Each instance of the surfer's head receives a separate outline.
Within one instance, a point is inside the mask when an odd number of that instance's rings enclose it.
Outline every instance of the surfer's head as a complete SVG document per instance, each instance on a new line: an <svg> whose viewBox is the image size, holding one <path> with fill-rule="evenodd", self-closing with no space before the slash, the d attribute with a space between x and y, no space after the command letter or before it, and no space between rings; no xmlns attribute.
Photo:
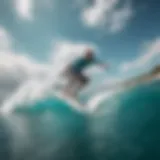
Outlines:
<svg viewBox="0 0 160 160"><path fill-rule="evenodd" d="M88 47L85 51L85 58L91 60L89 59L93 59L94 55L94 53L93 49L89 48Z"/></svg>

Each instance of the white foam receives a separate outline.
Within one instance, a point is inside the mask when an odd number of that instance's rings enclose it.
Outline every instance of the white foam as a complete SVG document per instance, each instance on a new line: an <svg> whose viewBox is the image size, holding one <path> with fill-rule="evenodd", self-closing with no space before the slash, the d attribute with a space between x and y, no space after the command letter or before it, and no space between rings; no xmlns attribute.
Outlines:
<svg viewBox="0 0 160 160"><path fill-rule="evenodd" d="M87 103L87 106L91 112L97 111L95 110L98 109L98 107L99 107L102 102L103 104L103 101L108 99L112 97L115 93L115 91L109 91L111 92L106 92L100 93L96 95L95 96L90 98Z"/></svg>

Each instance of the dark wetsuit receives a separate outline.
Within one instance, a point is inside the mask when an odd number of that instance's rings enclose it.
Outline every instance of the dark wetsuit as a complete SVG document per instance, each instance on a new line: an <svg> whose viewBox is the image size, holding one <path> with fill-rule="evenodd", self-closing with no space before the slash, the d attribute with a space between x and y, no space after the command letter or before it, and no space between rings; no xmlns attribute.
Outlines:
<svg viewBox="0 0 160 160"><path fill-rule="evenodd" d="M76 80L80 80L82 83L86 83L88 82L88 78L84 76L82 72L83 72L83 70L87 68L89 66L97 62L95 59L88 60L84 58L79 58L79 59L72 63L69 69L70 75L71 76L78 79Z"/></svg>

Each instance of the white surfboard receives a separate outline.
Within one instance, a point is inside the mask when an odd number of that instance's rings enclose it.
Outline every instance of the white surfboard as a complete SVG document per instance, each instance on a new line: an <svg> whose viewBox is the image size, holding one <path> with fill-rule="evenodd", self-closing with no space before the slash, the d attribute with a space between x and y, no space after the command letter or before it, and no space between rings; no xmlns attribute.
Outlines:
<svg viewBox="0 0 160 160"><path fill-rule="evenodd" d="M56 92L52 93L55 94L53 95L60 99L64 101L68 104L74 109L75 109L81 112L87 112L87 110L86 106L82 104L80 102L79 103L77 99L76 101L76 99L69 96L65 95L61 92Z"/></svg>

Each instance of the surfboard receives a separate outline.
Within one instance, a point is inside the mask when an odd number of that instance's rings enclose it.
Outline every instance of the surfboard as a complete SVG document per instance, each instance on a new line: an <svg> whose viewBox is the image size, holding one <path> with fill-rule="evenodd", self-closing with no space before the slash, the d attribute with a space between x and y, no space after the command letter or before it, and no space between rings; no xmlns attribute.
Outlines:
<svg viewBox="0 0 160 160"><path fill-rule="evenodd" d="M63 94L62 92L54 92L54 94L53 92L54 96L65 102L71 106L72 108L77 110L81 112L86 112L87 110L86 111L86 106L74 98Z"/></svg>

